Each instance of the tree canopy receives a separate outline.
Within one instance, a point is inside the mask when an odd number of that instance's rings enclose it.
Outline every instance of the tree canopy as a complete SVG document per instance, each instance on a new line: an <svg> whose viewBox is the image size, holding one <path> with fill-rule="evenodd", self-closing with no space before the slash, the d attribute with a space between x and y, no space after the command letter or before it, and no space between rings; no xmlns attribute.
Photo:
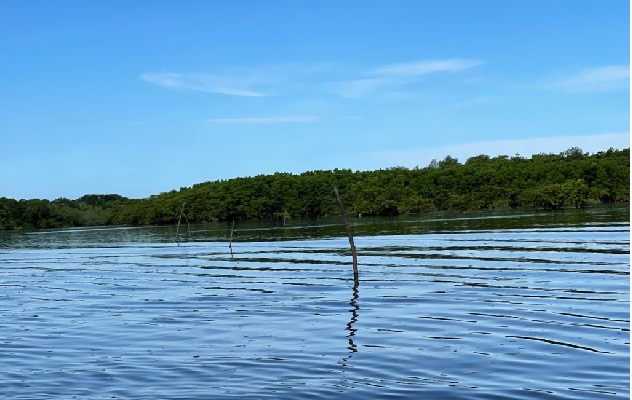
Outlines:
<svg viewBox="0 0 632 400"><path fill-rule="evenodd" d="M630 197L630 149L604 151L589 155L577 147L558 154L537 154L530 158L481 155L467 159L463 164L449 155L440 161L434 160L426 167L412 169L399 167L370 171L353 171L346 169L310 171L299 174L280 173L206 182L141 199L129 199L116 194L83 196L75 200L62 198L51 201L38 199L18 200L0 197L0 229L18 229L51 228L96 225L136 225L177 223L183 203L188 221L197 222L286 218L315 218L337 214L338 210L332 186L337 185L350 215L383 216L444 210L477 210L524 206L557 209L568 206L583 207L591 203L628 202Z"/></svg>

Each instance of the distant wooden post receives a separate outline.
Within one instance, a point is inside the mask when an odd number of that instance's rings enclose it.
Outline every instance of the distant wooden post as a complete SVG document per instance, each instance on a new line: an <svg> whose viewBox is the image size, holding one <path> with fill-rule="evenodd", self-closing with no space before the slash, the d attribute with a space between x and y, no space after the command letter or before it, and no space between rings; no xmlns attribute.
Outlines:
<svg viewBox="0 0 632 400"><path fill-rule="evenodd" d="M182 217L184 216L186 223L187 221L187 228L189 236L190 234L190 225L188 220L186 216L186 214L184 214L185 202L184 202L182 206L179 218L177 225L176 235L175 239L179 246L179 230L181 222Z"/></svg>
<svg viewBox="0 0 632 400"><path fill-rule="evenodd" d="M342 216L344 220L352 255L353 261L354 283L356 287L359 283L359 275L357 263L357 258L352 231L350 225L348 216L346 211L343 205L338 189L339 188L334 184L334 190L336 197Z"/></svg>
<svg viewBox="0 0 632 400"><path fill-rule="evenodd" d="M232 244L233 237L234 233L235 220L233 220L232 223L230 236L229 243L229 247L231 255L231 257L233 257Z"/></svg>

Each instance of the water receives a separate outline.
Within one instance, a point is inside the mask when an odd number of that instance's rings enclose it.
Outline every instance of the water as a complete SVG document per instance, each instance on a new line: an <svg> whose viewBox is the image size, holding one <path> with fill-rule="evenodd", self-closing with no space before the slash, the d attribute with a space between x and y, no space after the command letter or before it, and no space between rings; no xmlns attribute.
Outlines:
<svg viewBox="0 0 632 400"><path fill-rule="evenodd" d="M175 227L145 228L86 229L0 234L0 398L15 399L55 398L110 399L336 398L495 399L629 399L629 209L625 207L598 207L584 211L458 214L433 214L395 219L355 219L354 228L359 256L360 284L354 288L347 240L339 219L277 223L237 223L232 258L227 245L230 226L221 224L180 227L188 240L174 243Z"/></svg>

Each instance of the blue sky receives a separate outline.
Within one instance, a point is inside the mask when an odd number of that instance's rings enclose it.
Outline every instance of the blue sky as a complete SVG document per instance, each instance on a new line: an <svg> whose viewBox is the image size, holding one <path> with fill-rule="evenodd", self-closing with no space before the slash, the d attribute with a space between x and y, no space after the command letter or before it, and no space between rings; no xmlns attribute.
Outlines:
<svg viewBox="0 0 632 400"><path fill-rule="evenodd" d="M558 153L574 145L590 152L630 146L629 62L630 58L629 2L625 0L443 0L201 1L45 1L0 1L0 135L3 151L0 160L0 196L16 198L76 198L84 194L113 193L139 198L206 181L280 172L300 173L309 170L342 168L369 170L396 166L423 167L450 154L463 162L474 155Z"/></svg>

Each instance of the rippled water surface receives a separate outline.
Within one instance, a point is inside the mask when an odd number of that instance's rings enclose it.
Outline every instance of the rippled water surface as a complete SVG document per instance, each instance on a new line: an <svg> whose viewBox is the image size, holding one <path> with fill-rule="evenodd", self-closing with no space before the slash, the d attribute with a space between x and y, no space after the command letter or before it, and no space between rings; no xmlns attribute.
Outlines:
<svg viewBox="0 0 632 400"><path fill-rule="evenodd" d="M228 244L230 226L215 224L181 227L182 241L174 242L176 227L89 229L0 234L0 397L10 399L69 398L111 399L332 398L503 399L629 399L629 208L614 206L556 213L526 212L466 214L434 214L396 219L356 219L353 226L359 261L360 283L354 286L348 242L339 219L277 223L237 223L231 256Z"/></svg>

